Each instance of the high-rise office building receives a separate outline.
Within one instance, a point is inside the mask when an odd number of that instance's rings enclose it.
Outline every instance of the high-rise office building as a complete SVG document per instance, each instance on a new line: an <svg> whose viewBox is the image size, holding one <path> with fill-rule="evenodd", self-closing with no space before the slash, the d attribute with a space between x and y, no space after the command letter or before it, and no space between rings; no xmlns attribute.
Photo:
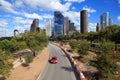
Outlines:
<svg viewBox="0 0 120 80"><path fill-rule="evenodd" d="M65 17L64 20L64 35L67 35L69 31L69 21L68 17Z"/></svg>
<svg viewBox="0 0 120 80"><path fill-rule="evenodd" d="M96 27L96 31L97 33L100 29L100 27L99 23L97 23Z"/></svg>
<svg viewBox="0 0 120 80"><path fill-rule="evenodd" d="M54 36L64 35L64 16L60 13L62 12L56 11L54 13Z"/></svg>
<svg viewBox="0 0 120 80"><path fill-rule="evenodd" d="M51 20L47 20L45 24L46 24L46 35L49 37L53 36L52 35L52 21Z"/></svg>
<svg viewBox="0 0 120 80"><path fill-rule="evenodd" d="M39 19L34 19L32 25L31 23L31 27L30 31L32 32L36 32L38 27L39 27Z"/></svg>
<svg viewBox="0 0 120 80"><path fill-rule="evenodd" d="M87 10L82 10L80 13L80 23L81 27L80 28L82 34L83 32L83 34L87 32L88 32L88 14Z"/></svg>
<svg viewBox="0 0 120 80"><path fill-rule="evenodd" d="M113 19L109 18L109 26L112 25L112 20Z"/></svg>
<svg viewBox="0 0 120 80"><path fill-rule="evenodd" d="M101 29L102 29L108 26L109 19L108 21L109 17L109 13L107 12L105 13L103 13L100 17L100 23Z"/></svg>
<svg viewBox="0 0 120 80"><path fill-rule="evenodd" d="M69 26L69 34L71 34L76 31L74 24L75 23L70 23Z"/></svg>

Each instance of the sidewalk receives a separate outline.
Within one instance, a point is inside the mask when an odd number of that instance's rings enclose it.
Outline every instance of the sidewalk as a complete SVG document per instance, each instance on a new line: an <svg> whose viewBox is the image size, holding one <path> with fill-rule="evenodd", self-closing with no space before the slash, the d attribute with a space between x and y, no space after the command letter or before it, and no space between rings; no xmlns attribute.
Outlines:
<svg viewBox="0 0 120 80"><path fill-rule="evenodd" d="M32 63L29 63L31 64L27 67L23 67L25 66L20 65L21 63L19 59L17 59L14 63L14 68L11 73L9 77L8 76L7 80L36 80L39 75L40 73L41 75L41 73L44 69L48 61L49 57L49 49L48 48L44 48L44 50L39 53L34 59Z"/></svg>
<svg viewBox="0 0 120 80"><path fill-rule="evenodd" d="M22 58L22 62L20 59L15 60L13 63L13 68L15 68L19 66L26 61L24 60L26 59Z"/></svg>

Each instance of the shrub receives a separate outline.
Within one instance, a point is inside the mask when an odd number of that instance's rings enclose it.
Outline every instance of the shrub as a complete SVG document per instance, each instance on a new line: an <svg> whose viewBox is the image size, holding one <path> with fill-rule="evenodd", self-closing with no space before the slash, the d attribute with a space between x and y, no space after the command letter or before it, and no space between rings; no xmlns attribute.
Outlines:
<svg viewBox="0 0 120 80"><path fill-rule="evenodd" d="M77 40L73 39L72 38L69 42L70 46L72 49L76 49L78 45L78 44Z"/></svg>
<svg viewBox="0 0 120 80"><path fill-rule="evenodd" d="M84 41L79 41L79 44L77 48L79 55L83 54L84 55L88 54L88 51L90 46L88 41L82 40Z"/></svg>
<svg viewBox="0 0 120 80"><path fill-rule="evenodd" d="M27 64L31 63L33 60L33 56L34 55L30 54L28 55L27 55L25 59L26 63Z"/></svg>
<svg viewBox="0 0 120 80"><path fill-rule="evenodd" d="M106 42L105 41L97 43L95 47L96 53L111 53L112 55L112 53L115 48L115 44L112 42Z"/></svg>
<svg viewBox="0 0 120 80"><path fill-rule="evenodd" d="M10 54L8 53L3 53L0 49L0 74L4 76L8 76L13 66L12 63L8 62L10 61L8 60L12 58Z"/></svg>

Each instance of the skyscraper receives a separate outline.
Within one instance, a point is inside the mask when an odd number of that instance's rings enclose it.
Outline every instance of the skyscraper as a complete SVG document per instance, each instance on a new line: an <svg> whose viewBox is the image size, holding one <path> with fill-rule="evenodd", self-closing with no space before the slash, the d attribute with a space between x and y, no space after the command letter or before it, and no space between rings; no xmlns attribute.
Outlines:
<svg viewBox="0 0 120 80"><path fill-rule="evenodd" d="M112 25L112 20L113 19L109 18L109 26Z"/></svg>
<svg viewBox="0 0 120 80"><path fill-rule="evenodd" d="M85 33L88 32L88 14L87 10L82 10L80 13L80 19L81 29L81 33Z"/></svg>
<svg viewBox="0 0 120 80"><path fill-rule="evenodd" d="M99 23L97 23L96 27L96 31L97 33L100 29L100 27Z"/></svg>
<svg viewBox="0 0 120 80"><path fill-rule="evenodd" d="M102 29L108 26L109 13L107 12L105 13L103 13L100 17L100 23L101 29Z"/></svg>
<svg viewBox="0 0 120 80"><path fill-rule="evenodd" d="M54 13L54 36L57 36L65 34L64 33L64 16L60 13L62 12L56 11Z"/></svg>
<svg viewBox="0 0 120 80"><path fill-rule="evenodd" d="M52 35L52 21L51 20L47 20L46 23L46 35L49 37L53 36Z"/></svg>
<svg viewBox="0 0 120 80"><path fill-rule="evenodd" d="M36 31L39 26L39 19L34 19L32 25L31 23L31 27L30 31L32 32L36 32Z"/></svg>
<svg viewBox="0 0 120 80"><path fill-rule="evenodd" d="M67 35L69 31L69 21L68 17L65 17L64 20L64 35Z"/></svg>
<svg viewBox="0 0 120 80"><path fill-rule="evenodd" d="M70 23L69 26L69 34L73 34L73 31L74 33L76 29L75 28L74 23Z"/></svg>

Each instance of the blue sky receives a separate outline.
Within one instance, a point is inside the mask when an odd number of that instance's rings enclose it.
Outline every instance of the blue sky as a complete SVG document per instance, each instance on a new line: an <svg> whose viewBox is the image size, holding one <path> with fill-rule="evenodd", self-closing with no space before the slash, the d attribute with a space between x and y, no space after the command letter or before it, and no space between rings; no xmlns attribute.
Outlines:
<svg viewBox="0 0 120 80"><path fill-rule="evenodd" d="M71 22L74 22L77 29L80 29L80 11L84 9L88 10L89 17L88 18L88 31L95 31L96 27L95 28L96 24L100 22L100 15L105 12L109 12L109 17L113 19L113 24L119 24L120 26L120 0L0 0L0 37L5 36L9 36L13 35L14 28L19 30L19 32L24 32L24 30L29 30L30 28L30 26L34 18L38 18L39 20L39 25L41 28L45 28L45 21L51 19L49 20L53 20L54 15L54 11L61 11L63 15L69 17L69 20L70 18Z"/></svg>

